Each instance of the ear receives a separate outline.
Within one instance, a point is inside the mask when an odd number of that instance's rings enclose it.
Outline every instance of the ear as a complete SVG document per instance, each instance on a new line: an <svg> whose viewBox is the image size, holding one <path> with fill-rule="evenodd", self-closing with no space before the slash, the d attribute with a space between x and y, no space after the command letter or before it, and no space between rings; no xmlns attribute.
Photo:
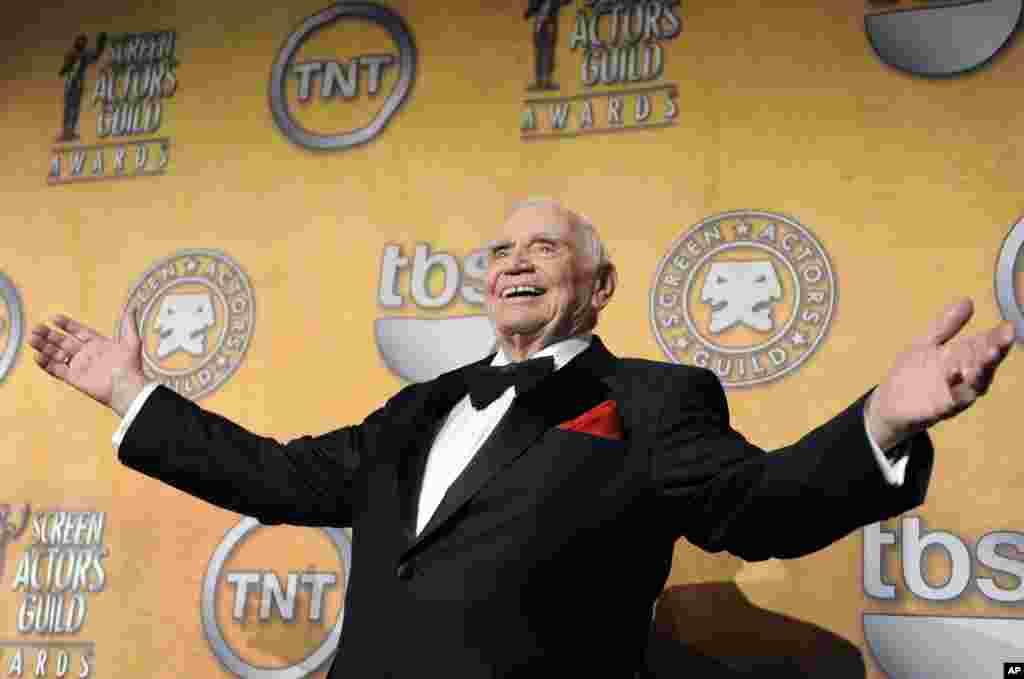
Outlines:
<svg viewBox="0 0 1024 679"><path fill-rule="evenodd" d="M609 262L602 266L595 274L596 284L592 296L591 304L596 311L600 311L609 303L617 285L617 272L613 264Z"/></svg>

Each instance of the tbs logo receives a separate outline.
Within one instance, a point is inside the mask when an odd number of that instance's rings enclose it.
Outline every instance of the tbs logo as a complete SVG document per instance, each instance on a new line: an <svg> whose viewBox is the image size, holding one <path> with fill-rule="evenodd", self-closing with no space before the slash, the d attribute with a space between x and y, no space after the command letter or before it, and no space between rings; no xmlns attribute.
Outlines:
<svg viewBox="0 0 1024 679"><path fill-rule="evenodd" d="M988 62L1008 44L1021 19L1024 0L970 0L966 2L901 2L897 0L871 0L869 9L865 16L865 31L871 46L882 61L902 71L921 76L952 76L978 68Z"/></svg>
<svg viewBox="0 0 1024 679"><path fill-rule="evenodd" d="M866 595L877 600L896 600L896 585L883 580L886 547L892 547L900 557L903 583L914 598L935 602L949 602L961 596L973 584L986 600L1015 611L1024 597L1024 534L1010 531L993 531L982 537L972 550L957 536L941 530L926 531L919 517L905 517L900 520L898 531L885 531L876 522L863 530L863 581ZM937 616L864 613L864 634L869 648L877 663L891 679L950 678L997 676L1004 659L1024 657L1024 620L1012 617L1001 611L1000 617ZM944 582L929 581L926 555L930 549L949 564L949 575ZM987 570L987 574L975 572L979 566Z"/></svg>
<svg viewBox="0 0 1024 679"><path fill-rule="evenodd" d="M485 315L415 317L403 316L383 317L375 320L375 335L378 349L388 368L399 377L410 382L423 382L483 357L495 349L494 327ZM484 303L487 262L487 250L476 250L460 260L446 252L431 250L430 244L420 243L413 248L411 256L404 253L400 245L388 244L382 254L378 292L378 303L382 308L397 309L405 306L408 297L418 309L436 310L445 308L458 299L471 306L480 308Z"/></svg>

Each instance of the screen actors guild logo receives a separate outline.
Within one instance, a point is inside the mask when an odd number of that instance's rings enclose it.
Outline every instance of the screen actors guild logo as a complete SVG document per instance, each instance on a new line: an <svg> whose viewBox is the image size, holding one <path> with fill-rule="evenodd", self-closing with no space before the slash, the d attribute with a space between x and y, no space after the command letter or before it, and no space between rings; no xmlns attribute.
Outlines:
<svg viewBox="0 0 1024 679"><path fill-rule="evenodd" d="M11 587L12 591L21 593L21 604L12 609L19 638L0 641L0 655L4 656L4 676L61 677L75 676L83 679L92 675L96 666L95 643L79 638L88 617L89 604L93 597L104 590L108 581L108 571L104 562L111 554L105 538L106 512L93 510L79 511L52 509L32 513L26 504L17 533L21 534L30 524L32 537L17 563ZM8 505L0 505L0 522L6 535L11 533L11 526L3 518L11 513Z"/></svg>
<svg viewBox="0 0 1024 679"><path fill-rule="evenodd" d="M95 48L89 49L87 35L78 35L58 74L64 77L64 102L62 128L55 141L47 182L51 185L149 175L165 174L170 162L170 139L150 137L160 130L165 118L165 101L174 95L178 86L175 51L176 35L173 31L124 34L108 39L106 32L98 35ZM83 138L80 124L87 72L94 63L99 65L90 104L97 110L95 138L101 143L75 144ZM104 142L100 140L122 137L122 141Z"/></svg>
<svg viewBox="0 0 1024 679"><path fill-rule="evenodd" d="M836 282L827 253L811 232L791 218L769 212L742 210L711 216L683 234L659 263L650 295L650 316L655 337L668 358L712 369L726 387L741 387L774 381L795 370L816 350L828 331L836 301Z"/></svg>
<svg viewBox="0 0 1024 679"><path fill-rule="evenodd" d="M978 68L990 61L1009 41L1021 19L1024 0L968 0L964 2L935 1L929 2L911 1L910 7L900 6L900 0L869 0L870 8L864 19L865 31L872 48L883 62L898 69L918 76L951 76Z"/></svg>
<svg viewBox="0 0 1024 679"><path fill-rule="evenodd" d="M0 580L3 576L6 560L6 553L7 545L11 543L22 535L27 527L29 518L31 513L30 507L27 503L21 513L21 520L12 522L10 519L14 513L11 505L7 504L0 504Z"/></svg>
<svg viewBox="0 0 1024 679"><path fill-rule="evenodd" d="M273 119L284 135L295 144L311 150L342 150L369 142L382 131L408 96L416 76L417 53L411 32L402 17L390 9L372 2L345 2L337 3L307 18L286 40L272 66L269 97ZM294 86L296 101L304 104L315 100L327 104L337 97L346 102L359 96L360 80L364 78L367 95L373 97L378 93L389 69L398 68L397 81L380 109L365 126L341 133L319 132L306 129L296 117L291 107L289 89ZM368 21L384 29L397 47L397 53L352 55L346 62L330 58L316 58L295 64L296 55L311 36L341 20Z"/></svg>
<svg viewBox="0 0 1024 679"><path fill-rule="evenodd" d="M523 18L528 20L533 18L533 39L535 51L535 76L534 83L527 89L536 90L558 90L559 86L552 81L560 11L564 5L571 4L572 0L531 0Z"/></svg>
<svg viewBox="0 0 1024 679"><path fill-rule="evenodd" d="M677 38L682 29L678 0L580 0L569 38L569 51L581 53L579 76L585 93L571 96L528 98L524 101L520 121L521 138L525 140L568 137L588 134L673 125L678 114L676 84L656 84L664 74L665 52L662 43ZM532 41L534 48L534 73L528 91L553 91L561 88L554 80L561 8L573 0L530 0L524 17L532 22ZM594 89L608 85L614 89L602 90Z"/></svg>
<svg viewBox="0 0 1024 679"><path fill-rule="evenodd" d="M196 400L210 394L227 380L239 366L252 337L254 321L254 295L247 277L236 262L223 253L215 250L194 249L181 251L154 264L131 289L124 310L124 314L137 313L143 345L143 369L149 379L158 381L185 397Z"/></svg>
<svg viewBox="0 0 1024 679"><path fill-rule="evenodd" d="M73 47L66 55L64 63L58 74L64 77L64 110L62 130L56 139L57 142L71 142L79 140L78 127L86 72L89 66L96 62L105 49L107 37L106 33L99 33L96 48L92 50L87 49L88 37L84 34L76 37Z"/></svg>
<svg viewBox="0 0 1024 679"><path fill-rule="evenodd" d="M0 383L12 368L23 338L24 330L24 324L22 304L17 290L13 283L7 276L0 272Z"/></svg>

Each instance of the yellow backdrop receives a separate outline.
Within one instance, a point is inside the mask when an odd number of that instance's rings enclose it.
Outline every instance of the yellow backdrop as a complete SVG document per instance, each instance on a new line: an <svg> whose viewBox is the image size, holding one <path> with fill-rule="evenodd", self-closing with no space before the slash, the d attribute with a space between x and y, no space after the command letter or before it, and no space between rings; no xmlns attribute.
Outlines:
<svg viewBox="0 0 1024 679"><path fill-rule="evenodd" d="M883 378L892 361L956 295L975 299L977 329L1000 320L992 284L999 246L1021 212L1020 48L1013 44L990 64L963 77L922 79L881 64L864 36L864 7L844 2L720 3L700 0L679 5L680 35L661 40L664 73L648 85L676 87L674 124L637 131L532 139L520 129L527 99L582 96L582 50L568 48L581 2L562 9L554 79L561 91L532 91L534 48L524 2L493 10L465 0L437 3L389 2L412 29L418 52L417 78L407 99L377 139L337 152L313 152L292 144L273 123L268 101L271 67L287 36L326 1L216 3L182 0L169 10L121 0L98 0L60 7L8 6L0 35L3 69L2 271L19 290L28 326L63 311L109 333L145 271L182 250L222 251L245 272L255 303L251 340L233 375L200 402L258 433L285 439L359 421L402 385L377 351L373 321L386 316L448 317L483 313L459 294L446 308L422 308L411 299L409 268L397 277L404 306L390 309L379 302L384 247L397 244L411 263L418 242L462 259L484 242L514 200L549 195L588 215L599 228L620 271L619 290L601 319L600 334L615 354L667 360L650 327L651 287L659 262L679 236L709 216L746 207L790 216L814 234L832 261L838 295L830 328L813 356L784 379L728 392L734 426L765 449L784 445L830 417ZM31 588L15 584L34 533L8 530L0 597L0 669L5 677L20 648L29 677L42 641L53 642L46 676L55 676L60 642L92 642L91 676L224 677L200 620L201 588L210 557L239 518L119 466L110 438L118 423L112 413L47 377L24 347L0 387L0 503L10 503L12 526L28 502L34 518L48 511L103 511L103 591L86 592L87 614L78 632L46 635L18 631L19 610ZM864 594L863 532L859 531L827 549L802 559L745 564L730 555L707 555L681 542L657 617L659 631L716 656L753 659L782 654L798 666L825 668L838 641L813 642L824 629L860 652L868 678L883 677L865 641L864 613L1019 618L1019 608L985 598L973 586L953 601L931 602L909 594L893 551L884 577L897 587L894 601L878 601ZM176 89L163 99L160 129L138 139L169 139L169 160L161 175L48 184L63 108L62 62L78 33L94 41L105 30L111 36L173 30ZM926 526L958 535L970 548L991 530L1021 531L1016 389L1024 364L1011 354L991 394L965 415L932 430L938 458L928 501L915 513ZM218 614L230 644L252 664L288 667L317 647L337 615L345 577L326 533L281 527L259 533L233 554L230 568L287 572L337 571L338 587L326 589L322 622L308 621L302 597L296 621L231 622L231 588L221 587ZM295 61L398 52L383 28L350 21L320 32L302 47ZM293 78L289 95L298 120L310 129L339 131L360 125L380 106L380 96L297 103ZM78 144L98 144L95 86L111 47L86 73ZM935 549L926 560L933 585L949 577L949 562ZM382 92L395 86L397 68L383 68ZM429 282L435 294L444 284L436 267ZM999 575L1002 588L1018 587L1016 578ZM990 574L975 562L973 577Z"/></svg>

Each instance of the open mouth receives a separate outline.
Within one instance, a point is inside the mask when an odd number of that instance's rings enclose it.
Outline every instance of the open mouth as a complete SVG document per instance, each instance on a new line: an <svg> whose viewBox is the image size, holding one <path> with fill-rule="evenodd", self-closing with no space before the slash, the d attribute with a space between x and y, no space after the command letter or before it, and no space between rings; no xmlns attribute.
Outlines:
<svg viewBox="0 0 1024 679"><path fill-rule="evenodd" d="M546 289L535 286L514 286L505 289L500 296L503 299L508 299L526 297L537 297L545 293Z"/></svg>

